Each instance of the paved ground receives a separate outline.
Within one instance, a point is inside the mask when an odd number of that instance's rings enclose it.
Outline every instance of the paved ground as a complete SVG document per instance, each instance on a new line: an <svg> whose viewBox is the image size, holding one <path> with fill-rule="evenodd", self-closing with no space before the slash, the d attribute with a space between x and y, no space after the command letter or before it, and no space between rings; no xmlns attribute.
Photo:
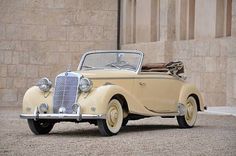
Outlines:
<svg viewBox="0 0 236 156"><path fill-rule="evenodd" d="M219 107L210 107L206 110L208 111L204 111L209 114L226 115L231 115L236 116L236 107L228 107L223 106Z"/></svg>
<svg viewBox="0 0 236 156"><path fill-rule="evenodd" d="M101 137L96 126L90 125L86 123L77 124L73 123L63 123L57 124L49 135L39 136L33 135L30 131L25 120L19 119L20 109L0 108L0 155L72 155L161 155L159 156L166 155L184 155L188 156L192 155L221 156L236 156L236 117L232 116L212 115L200 114L195 128L189 129L179 129L175 119L163 119L156 117L129 122L127 127L122 129L120 133L116 136L110 137Z"/></svg>

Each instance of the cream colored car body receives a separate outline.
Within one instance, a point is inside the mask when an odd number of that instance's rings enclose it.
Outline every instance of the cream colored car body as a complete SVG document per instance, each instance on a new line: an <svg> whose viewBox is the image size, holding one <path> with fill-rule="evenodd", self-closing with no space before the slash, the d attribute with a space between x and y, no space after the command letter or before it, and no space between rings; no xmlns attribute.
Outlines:
<svg viewBox="0 0 236 156"><path fill-rule="evenodd" d="M105 115L107 111L107 106L112 97L119 94L119 95L123 96L126 101L128 108L125 113L124 118L129 114L136 114L146 116L177 116L179 113L178 104L186 104L186 99L191 95L195 95L198 106L198 111L203 111L204 107L201 95L195 86L188 83L181 79L171 75L167 73L151 72L146 73L142 72L136 72L124 70L96 70L80 71L76 71L77 72L90 79L93 83L93 88L87 93L81 93L79 97L77 103L81 106L80 114ZM42 103L48 103L49 109L47 113L52 114L53 112L53 100L54 88L51 88L50 91L45 93L40 90L37 86L32 86L25 94L23 101L23 114L33 114L36 108Z"/></svg>

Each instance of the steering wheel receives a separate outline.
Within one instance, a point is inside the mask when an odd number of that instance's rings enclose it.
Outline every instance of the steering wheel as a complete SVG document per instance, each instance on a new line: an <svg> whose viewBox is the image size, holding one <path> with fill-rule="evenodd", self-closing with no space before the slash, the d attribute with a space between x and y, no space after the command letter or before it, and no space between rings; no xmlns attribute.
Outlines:
<svg viewBox="0 0 236 156"><path fill-rule="evenodd" d="M136 67L127 63L128 64L126 64L119 66L123 68L127 68L131 69L136 70Z"/></svg>
<svg viewBox="0 0 236 156"><path fill-rule="evenodd" d="M115 62L107 64L106 66L109 66L114 67L118 69L125 68L136 70L136 67L132 65L131 66L128 62L124 61L119 61L121 62L113 63Z"/></svg>
<svg viewBox="0 0 236 156"><path fill-rule="evenodd" d="M114 67L118 69L120 69L120 67L115 63L110 63L104 66Z"/></svg>

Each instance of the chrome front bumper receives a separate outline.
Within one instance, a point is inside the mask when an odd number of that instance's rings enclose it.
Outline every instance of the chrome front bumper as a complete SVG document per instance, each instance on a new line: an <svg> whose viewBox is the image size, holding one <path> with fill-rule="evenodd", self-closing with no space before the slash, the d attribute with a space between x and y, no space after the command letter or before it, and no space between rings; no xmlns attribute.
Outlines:
<svg viewBox="0 0 236 156"><path fill-rule="evenodd" d="M25 119L32 119L36 120L41 119L47 119L62 120L66 120L70 119L68 120L74 119L78 121L80 121L84 119L106 119L106 115L104 114L100 114L96 115L92 114L81 114L80 107L78 107L77 111L78 112L74 114L70 114L62 113L54 114L40 113L38 108L37 106L33 114L22 114L21 113L20 118Z"/></svg>
<svg viewBox="0 0 236 156"><path fill-rule="evenodd" d="M32 119L36 120L41 119L57 119L61 120L72 119L77 119L75 120L79 121L83 119L105 119L105 115L100 115L84 114L79 115L77 114L22 114L21 113L20 118L25 119Z"/></svg>

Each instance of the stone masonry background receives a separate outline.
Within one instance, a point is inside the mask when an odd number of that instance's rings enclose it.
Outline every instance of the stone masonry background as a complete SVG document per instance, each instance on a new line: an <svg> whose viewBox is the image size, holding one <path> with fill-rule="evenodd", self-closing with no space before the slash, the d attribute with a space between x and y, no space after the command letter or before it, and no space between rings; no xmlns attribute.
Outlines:
<svg viewBox="0 0 236 156"><path fill-rule="evenodd" d="M39 78L47 76L53 81L56 75L66 70L69 64L71 64L71 69L76 70L82 54L88 50L97 49L116 49L117 19L117 0L0 0L0 106L21 106L24 93L28 88L36 83Z"/></svg>
<svg viewBox="0 0 236 156"><path fill-rule="evenodd" d="M37 82L39 78L47 76L53 81L56 75L66 70L71 63L71 70L76 70L82 54L87 51L101 49L117 49L117 0L0 0L0 106L21 106L23 96L26 90ZM145 54L145 62L167 62L173 60L183 60L186 69L187 81L195 84L203 94L205 100L205 104L209 106L236 106L236 0L232 0L232 19L231 36L218 38L210 36L201 38L198 34L194 40L175 40L179 30L175 30L176 22L176 4L181 1L165 0L159 0L160 4L160 40L156 42L152 42L124 43L122 40L124 36L131 37L128 33L122 34L127 26L123 20L130 21L122 11L121 22L121 49L135 49L142 50ZM209 16L201 16L197 13L208 12L216 13L211 4L220 2L215 0L208 1L200 0L196 0L196 20L205 21L214 23L214 19ZM145 8L150 10L152 0L140 0L136 3L139 9ZM142 13L138 11L139 15L139 24L145 28L151 23L142 22L148 19L140 17ZM147 32L144 28L143 31L137 31L139 36L147 36ZM203 35L207 32L203 21L203 29L197 29ZM201 7L201 3L208 5L208 7Z"/></svg>

